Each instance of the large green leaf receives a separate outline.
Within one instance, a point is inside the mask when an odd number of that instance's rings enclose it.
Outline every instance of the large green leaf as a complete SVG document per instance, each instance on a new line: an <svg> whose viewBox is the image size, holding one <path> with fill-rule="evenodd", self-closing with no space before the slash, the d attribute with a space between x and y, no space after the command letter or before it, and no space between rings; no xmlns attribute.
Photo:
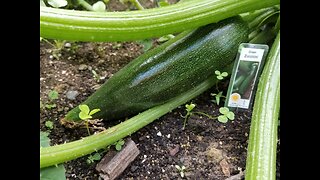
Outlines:
<svg viewBox="0 0 320 180"><path fill-rule="evenodd" d="M40 180L66 180L65 173L65 169L63 165L64 164L60 164L56 166L52 166L40 169ZM49 133L40 131L40 147L46 147L50 146L50 140L48 137Z"/></svg>

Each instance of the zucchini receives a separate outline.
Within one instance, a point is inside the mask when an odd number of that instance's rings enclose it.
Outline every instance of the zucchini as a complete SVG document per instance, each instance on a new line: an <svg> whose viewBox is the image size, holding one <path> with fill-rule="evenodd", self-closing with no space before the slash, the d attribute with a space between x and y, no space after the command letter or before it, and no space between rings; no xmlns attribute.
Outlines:
<svg viewBox="0 0 320 180"><path fill-rule="evenodd" d="M250 130L247 154L245 180L276 180L276 160L277 138L278 121L280 105L280 32L279 32L273 44L266 60L267 60L259 81L256 95L254 103L251 123Z"/></svg>
<svg viewBox="0 0 320 180"><path fill-rule="evenodd" d="M156 48L145 53L132 61L119 71L82 103L87 105L92 109L99 108L101 111L93 115L93 118L102 118L106 120L118 119L130 116L155 106L162 104L186 91L195 87L205 80L211 75L213 75L215 70L220 70L233 62L240 44L247 41L249 32L248 24L242 20L240 16L235 16L216 23L207 25L199 28L184 36L179 36ZM80 111L78 107L76 107L68 112L63 120L66 121L76 121L80 120L78 115Z"/></svg>
<svg viewBox="0 0 320 180"><path fill-rule="evenodd" d="M249 73L245 79L244 80L239 87L239 92L242 96L246 90L251 86L253 80L256 75L256 74L258 67L258 63L253 63L251 67L251 69Z"/></svg>

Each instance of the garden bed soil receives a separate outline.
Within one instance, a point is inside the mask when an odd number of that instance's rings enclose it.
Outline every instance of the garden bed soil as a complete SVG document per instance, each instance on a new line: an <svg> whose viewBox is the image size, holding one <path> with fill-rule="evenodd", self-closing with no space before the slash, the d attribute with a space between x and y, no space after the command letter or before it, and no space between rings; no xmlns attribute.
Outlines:
<svg viewBox="0 0 320 180"><path fill-rule="evenodd" d="M188 121L185 129L183 131L183 117L186 113L184 106L181 106L131 135L130 137L137 145L140 151L138 156L118 178L126 180L137 179L202 179L223 180L230 176L234 175L245 169L248 137L251 117L251 110L235 111L235 119L224 124L203 116L192 116ZM135 42L109 43L66 42L60 51L43 40L40 44L40 100L44 106L48 104L57 104L51 109L44 107L40 110L40 130L50 132L51 145L60 144L73 141L88 136L87 130L83 127L71 129L61 125L60 120L68 111L82 102L97 89L115 73L129 62L143 53L142 45ZM86 162L88 155L69 162L64 163L67 179L82 180L99 180L99 174L95 169L97 162L90 164ZM209 93L217 93L216 88L212 88L190 102L196 104L195 110L216 116L220 107L211 101L213 97ZM48 93L52 90L58 91L59 97L55 100L49 100ZM181 177L175 165L186 166L185 177ZM125 119L114 122L105 122L97 126L108 128ZM280 179L280 151L278 150L277 165L277 179ZM219 89L226 92L228 80L220 84ZM49 129L44 123L49 120L53 122L53 129ZM92 71L93 70L100 76L96 78ZM158 43L154 41L154 47ZM279 140L278 149L280 145Z"/></svg>

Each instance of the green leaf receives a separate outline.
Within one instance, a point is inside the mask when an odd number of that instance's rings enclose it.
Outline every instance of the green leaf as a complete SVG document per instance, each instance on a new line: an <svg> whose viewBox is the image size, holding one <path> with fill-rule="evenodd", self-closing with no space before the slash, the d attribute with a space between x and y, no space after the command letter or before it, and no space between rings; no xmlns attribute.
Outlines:
<svg viewBox="0 0 320 180"><path fill-rule="evenodd" d="M192 103L188 105L187 103L185 106L187 111L189 112L193 110L195 106L196 105Z"/></svg>
<svg viewBox="0 0 320 180"><path fill-rule="evenodd" d="M58 95L59 95L57 91L53 90L49 92L48 95L49 99L52 100L58 99Z"/></svg>
<svg viewBox="0 0 320 180"><path fill-rule="evenodd" d="M229 110L227 107L222 107L218 109L220 110L219 111L220 113L225 115L226 114L230 111Z"/></svg>
<svg viewBox="0 0 320 180"><path fill-rule="evenodd" d="M68 3L66 0L49 0L47 1L48 3L49 4L53 7L58 8L66 6Z"/></svg>
<svg viewBox="0 0 320 180"><path fill-rule="evenodd" d="M221 116L218 116L218 121L220 122L225 123L229 120L228 119L226 116L222 115L219 115Z"/></svg>
<svg viewBox="0 0 320 180"><path fill-rule="evenodd" d="M95 153L92 157L91 159L97 161L101 159L101 155L99 153Z"/></svg>
<svg viewBox="0 0 320 180"><path fill-rule="evenodd" d="M53 129L53 122L51 121L46 121L45 124L46 127L50 129Z"/></svg>
<svg viewBox="0 0 320 180"><path fill-rule="evenodd" d="M120 151L122 147L120 144L116 144L116 146L115 147L117 151Z"/></svg>
<svg viewBox="0 0 320 180"><path fill-rule="evenodd" d="M222 80L224 78L220 75L216 77L218 78L216 79Z"/></svg>
<svg viewBox="0 0 320 180"><path fill-rule="evenodd" d="M65 172L66 172L64 167L63 164L61 164L57 166L52 166L45 168L40 169L40 180L66 180Z"/></svg>
<svg viewBox="0 0 320 180"><path fill-rule="evenodd" d="M92 5L93 10L97 12L104 12L106 9L106 4L105 6L104 2L100 1L97 2Z"/></svg>
<svg viewBox="0 0 320 180"><path fill-rule="evenodd" d="M221 74L220 71L216 70L215 73L216 75L220 75Z"/></svg>
<svg viewBox="0 0 320 180"><path fill-rule="evenodd" d="M152 47L153 43L152 39L146 39L142 40L136 41L143 46L143 51L146 52L147 51Z"/></svg>
<svg viewBox="0 0 320 180"><path fill-rule="evenodd" d="M226 115L228 119L229 118L230 120L234 120L235 116L233 112L229 111Z"/></svg>
<svg viewBox="0 0 320 180"><path fill-rule="evenodd" d="M221 75L221 76L226 77L228 76L228 73L227 72L223 72Z"/></svg>
<svg viewBox="0 0 320 180"><path fill-rule="evenodd" d="M87 114L82 111L79 113L79 118L83 120L86 120L91 118L93 117Z"/></svg>
<svg viewBox="0 0 320 180"><path fill-rule="evenodd" d="M92 115L100 111L100 109L94 109L88 114L91 115Z"/></svg>
<svg viewBox="0 0 320 180"><path fill-rule="evenodd" d="M48 109L51 109L56 107L56 104L48 104L44 106Z"/></svg>
<svg viewBox="0 0 320 180"><path fill-rule="evenodd" d="M86 105L79 105L79 109L82 110L80 111L88 115L90 111L89 107Z"/></svg>
<svg viewBox="0 0 320 180"><path fill-rule="evenodd" d="M216 100L216 104L219 105L220 101L220 96L217 95L215 98Z"/></svg>
<svg viewBox="0 0 320 180"><path fill-rule="evenodd" d="M117 144L124 145L125 144L124 140L119 140Z"/></svg>
<svg viewBox="0 0 320 180"><path fill-rule="evenodd" d="M57 166L52 166L40 169L40 180L66 180L65 173L65 169L63 165L64 164L61 164ZM50 140L48 137L49 133L40 131L40 147L46 147L50 146Z"/></svg>
<svg viewBox="0 0 320 180"><path fill-rule="evenodd" d="M48 137L49 133L47 132L40 131L40 147L46 147L50 146L50 139Z"/></svg>

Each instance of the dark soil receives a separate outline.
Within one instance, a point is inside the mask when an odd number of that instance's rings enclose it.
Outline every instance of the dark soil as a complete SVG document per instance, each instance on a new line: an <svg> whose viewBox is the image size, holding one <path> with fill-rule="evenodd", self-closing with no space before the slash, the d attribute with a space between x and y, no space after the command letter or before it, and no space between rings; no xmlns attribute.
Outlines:
<svg viewBox="0 0 320 180"><path fill-rule="evenodd" d="M191 116L184 131L182 128L184 119L180 116L185 114L185 108L181 106L130 136L138 146L140 152L138 156L122 174L118 179L208 179L223 180L229 176L234 175L245 169L246 154L251 115L251 110L235 112L235 120L225 124L201 116ZM57 50L47 42L41 41L40 46L40 100L44 106L50 104L57 104L51 109L44 107L40 110L40 131L50 131L51 145L74 141L88 135L85 128L68 129L60 124L60 119L71 109L77 106L97 89L115 73L133 59L143 53L142 46L136 42L114 43L92 43L66 42L61 50ZM96 163L87 164L88 155L84 157L65 163L67 179L76 179L99 180L99 174L95 169ZM213 88L191 101L196 104L196 110L212 115L218 115L219 106L210 101L213 97L209 94L217 91ZM52 90L56 90L60 94L57 100L49 100L48 93ZM175 165L184 165L186 169L184 178L181 177ZM78 94L73 100L66 95L75 90ZM49 120L54 123L53 129L49 129L44 123ZM107 128L119 122L103 124ZM100 77L94 78L93 69ZM278 159L277 164L277 172L280 168L280 163ZM226 91L226 86L220 86L221 90ZM280 179L279 172L276 179Z"/></svg>

